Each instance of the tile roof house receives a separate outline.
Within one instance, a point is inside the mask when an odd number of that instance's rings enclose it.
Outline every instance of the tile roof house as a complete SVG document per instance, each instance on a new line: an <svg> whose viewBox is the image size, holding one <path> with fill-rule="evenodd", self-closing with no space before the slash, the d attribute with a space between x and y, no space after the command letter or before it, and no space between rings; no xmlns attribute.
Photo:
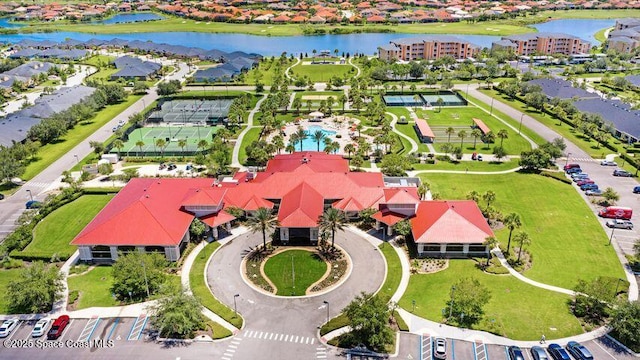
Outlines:
<svg viewBox="0 0 640 360"><path fill-rule="evenodd" d="M123 56L115 60L114 63L116 67L119 71L111 75L111 80L124 79L131 79L146 80L152 77L161 69L161 65L157 63L148 61L144 61L136 57L128 56Z"/></svg>
<svg viewBox="0 0 640 360"><path fill-rule="evenodd" d="M368 208L380 209L374 216L378 221L378 226L386 225L387 233L391 234L391 225L411 217L415 235L431 244L438 240L445 241L444 252L438 252L439 256L448 255L449 248L454 249L453 256L462 256L473 251L486 255L487 251L482 233L492 234L475 203L461 202L448 203L420 201L416 191L419 180L412 178L385 178L382 173L350 172L347 161L340 156L316 152L298 152L274 157L262 172L239 172L232 177L221 181L202 178L132 179L80 233L71 243L79 247L81 261L116 260L118 252L136 249L143 251L161 251L171 261L177 260L189 239L189 226L194 218L200 218L217 238L220 230L229 231L231 222L236 218L225 210L234 207L250 212L262 207L273 209L279 221L277 235L282 242L303 242L315 244L319 236L318 220L326 208L332 206L345 212L349 218ZM444 227L459 227L447 237L443 236Z"/></svg>

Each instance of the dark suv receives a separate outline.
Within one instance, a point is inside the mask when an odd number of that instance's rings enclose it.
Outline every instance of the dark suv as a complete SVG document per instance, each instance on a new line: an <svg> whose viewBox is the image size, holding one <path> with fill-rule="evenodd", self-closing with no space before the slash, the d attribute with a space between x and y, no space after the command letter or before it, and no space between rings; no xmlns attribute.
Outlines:
<svg viewBox="0 0 640 360"><path fill-rule="evenodd" d="M632 177L632 174L625 170L615 170L614 169L613 176L626 177Z"/></svg>
<svg viewBox="0 0 640 360"><path fill-rule="evenodd" d="M522 350L517 346L509 346L508 348L509 360L525 360Z"/></svg>
<svg viewBox="0 0 640 360"><path fill-rule="evenodd" d="M553 343L549 345L547 349L548 353L552 356L554 360L571 360L571 359L566 351L558 344Z"/></svg>
<svg viewBox="0 0 640 360"><path fill-rule="evenodd" d="M579 343L574 341L570 341L567 345L566 348L573 356L575 358L579 360L593 360L594 358L593 356L588 349Z"/></svg>

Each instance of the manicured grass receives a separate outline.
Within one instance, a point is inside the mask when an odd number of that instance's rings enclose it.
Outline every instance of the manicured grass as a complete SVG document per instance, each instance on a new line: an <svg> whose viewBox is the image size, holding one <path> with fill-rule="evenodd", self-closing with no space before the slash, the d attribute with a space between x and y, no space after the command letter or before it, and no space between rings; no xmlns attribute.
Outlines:
<svg viewBox="0 0 640 360"><path fill-rule="evenodd" d="M260 81L264 84L272 84L274 78L276 74L276 69L278 68L279 58L275 58L274 60L270 61L264 60L260 62L259 66L248 71L241 82L247 84L256 84L256 75L258 72L262 74L262 77ZM280 69L283 75L288 67L294 64L296 60L292 60L288 57L286 63L281 66Z"/></svg>
<svg viewBox="0 0 640 360"><path fill-rule="evenodd" d="M67 258L73 254L77 247L69 244L74 238L98 213L114 196L108 195L85 195L70 203L65 205L51 213L40 222L34 230L34 240L25 248L25 252L45 255L50 257L56 254L61 258Z"/></svg>
<svg viewBox="0 0 640 360"><path fill-rule="evenodd" d="M294 78L302 78L307 77L312 82L328 82L332 77L336 76L342 78L347 76L351 77L356 75L357 71L356 68L348 64L341 65L329 64L312 64L306 65L301 63L290 69L289 74ZM309 62L309 59L304 60Z"/></svg>
<svg viewBox="0 0 640 360"><path fill-rule="evenodd" d="M475 268L475 263L470 260L450 260L448 269L432 274L411 275L409 286L400 302L400 306L409 311L413 310L412 301L416 300L415 314L440 323L443 319L442 311L450 297L451 286L463 277L471 277L476 279L491 291L491 300L485 307L485 317L473 328L491 332L517 340L535 340L540 338L540 334L546 334L547 338L559 338L582 333L583 331L577 319L571 314L567 303L569 296L541 289L527 284L511 276L495 275L486 274Z"/></svg>
<svg viewBox="0 0 640 360"><path fill-rule="evenodd" d="M454 163L436 160L436 164L413 164L413 170L444 170L467 171L495 172L513 169L519 166L518 160L510 160L506 159L502 162L474 161L462 161Z"/></svg>
<svg viewBox="0 0 640 360"><path fill-rule="evenodd" d="M377 294L386 301L389 301L398 288L402 277L402 269L400 260L394 248L389 244L382 243L379 248L384 257L387 264L387 272L385 281Z"/></svg>
<svg viewBox="0 0 640 360"><path fill-rule="evenodd" d="M241 33L268 36L286 36L303 35L306 29L330 33L335 30L342 33L359 32L430 33L439 34L465 34L508 35L535 32L535 29L510 24L506 21L497 21L489 23L468 23L464 22L444 23L387 25L381 24L353 25L308 25L286 24L279 25L271 24L238 24L214 22L210 23L174 17L170 17L165 20L146 22L114 24L106 25L42 23L28 27L29 31L33 28L51 31L72 31L101 34L152 32L180 32L184 31L191 32L220 33ZM622 15L619 17L627 17L632 15Z"/></svg>
<svg viewBox="0 0 640 360"><path fill-rule="evenodd" d="M451 135L451 143L457 147L460 145L460 139L457 135L460 130L464 130L467 134L464 140L463 153L470 153L480 151L487 152L491 152L493 148L501 144L501 140L498 137L493 144L485 144L478 138L475 150L473 146L474 138L470 135L474 123L472 119L475 118L482 120L495 135L501 130L507 130L508 138L504 140L503 146L507 154L515 155L532 148L529 143L515 131L496 119L475 106L460 107L442 108L442 110L428 111L418 109L417 114L419 118L424 118L436 135L435 147L438 152L442 152L442 145L449 141L448 136L444 134L444 129L449 126L454 127L455 133ZM416 141L418 135L414 135Z"/></svg>
<svg viewBox="0 0 640 360"><path fill-rule="evenodd" d="M311 285L321 279L327 270L328 264L319 257L316 253L303 250L288 250L277 254L267 260L264 266L265 275L272 281L277 290L277 295L286 296L303 296Z"/></svg>
<svg viewBox="0 0 640 360"><path fill-rule="evenodd" d="M582 10L567 10L543 11L531 16L532 18L549 19L569 19L573 18L578 19L612 19L636 17L640 17L640 10L636 9L626 9L596 10L588 9Z"/></svg>
<svg viewBox="0 0 640 360"><path fill-rule="evenodd" d="M262 127L253 127L246 133L243 139L238 156L240 164L244 164L247 160L246 147L254 141L256 141L259 139Z"/></svg>
<svg viewBox="0 0 640 360"><path fill-rule="evenodd" d="M239 329L242 328L243 320L241 316L235 314L233 310L227 307L214 297L206 283L204 270L211 255L220 245L218 242L213 242L205 246L205 247L196 258L189 274L189 280L191 291L198 301L205 307L221 317Z"/></svg>
<svg viewBox="0 0 640 360"><path fill-rule="evenodd" d="M130 95L127 100L119 104L111 105L106 107L99 112L91 119L77 125L61 138L59 142L42 146L39 150L36 156L37 160L28 165L22 177L25 181L32 178L61 157L96 131L106 123L125 110L142 97L139 95Z"/></svg>
<svg viewBox="0 0 640 360"><path fill-rule="evenodd" d="M511 100L493 90L488 90L482 89L481 92L517 110L525 113L556 132L579 147L591 156L595 158L604 158L604 155L612 151L603 146L599 146L595 140L586 138L577 132L571 126L556 119L547 114L544 115L536 110L527 107L519 101L515 100ZM610 138L609 143L616 144L616 140Z"/></svg>
<svg viewBox="0 0 640 360"><path fill-rule="evenodd" d="M21 269L12 269L6 270L4 269L0 269L0 293L5 294L5 296L0 296L0 314L9 314L9 300L7 296L6 296L9 283L13 280L16 280Z"/></svg>
<svg viewBox="0 0 640 360"><path fill-rule="evenodd" d="M218 323L208 319L207 323L210 327L213 333L213 339L221 339L229 337L233 335L232 332Z"/></svg>
<svg viewBox="0 0 640 360"><path fill-rule="evenodd" d="M92 307L107 307L119 305L118 301L112 296L111 287L113 285L112 266L98 266L91 270L87 273L82 275L69 276L68 281L69 291L79 291L79 297L76 309L82 309Z"/></svg>
<svg viewBox="0 0 640 360"><path fill-rule="evenodd" d="M600 30L594 34L594 38L599 41L602 42L606 41L606 39L605 34L609 28L605 28Z"/></svg>
<svg viewBox="0 0 640 360"><path fill-rule="evenodd" d="M432 191L440 193L443 199L464 199L467 193L474 190L481 194L489 190L495 191L496 199L492 205L505 215L514 211L520 215L523 225L521 229L514 232L523 231L528 232L532 243L526 248L533 255L533 266L523 274L537 281L570 289L574 287L579 279L591 280L599 276L624 277L623 270L612 247L608 246L608 237L596 219L594 213L574 189L569 185L553 179L534 174L510 173L489 176L485 175L425 174L419 176L432 184ZM495 232L501 244L506 247L509 229L503 228ZM480 206L485 207L486 203L480 199Z"/></svg>

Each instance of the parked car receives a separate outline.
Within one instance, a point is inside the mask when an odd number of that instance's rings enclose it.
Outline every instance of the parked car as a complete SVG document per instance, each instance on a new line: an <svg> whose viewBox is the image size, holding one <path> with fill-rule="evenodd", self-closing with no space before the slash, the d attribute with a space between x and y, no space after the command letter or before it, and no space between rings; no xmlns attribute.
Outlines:
<svg viewBox="0 0 640 360"><path fill-rule="evenodd" d="M47 339L52 340L58 339L62 334L69 322L69 316L67 315L62 315L55 320L47 333Z"/></svg>
<svg viewBox="0 0 640 360"><path fill-rule="evenodd" d="M581 179L575 183L579 186L582 186L586 184L595 184L595 181L592 180L588 178L583 178L585 179Z"/></svg>
<svg viewBox="0 0 640 360"><path fill-rule="evenodd" d="M0 338L4 338L10 335L13 330L18 326L19 320L17 319L8 319L10 320L5 320L0 327Z"/></svg>
<svg viewBox="0 0 640 360"><path fill-rule="evenodd" d="M573 173L572 175L571 173L571 178L575 181L577 181L581 179L588 178L589 176L589 174L585 173Z"/></svg>
<svg viewBox="0 0 640 360"><path fill-rule="evenodd" d="M633 223L630 221L626 220L612 219L613 220L609 220L606 222L606 226L610 228L629 229L629 230L633 229Z"/></svg>
<svg viewBox="0 0 640 360"><path fill-rule="evenodd" d="M177 168L176 164L173 163L169 163L167 166L167 170L171 171L176 169Z"/></svg>
<svg viewBox="0 0 640 360"><path fill-rule="evenodd" d="M626 177L632 177L632 174L625 170L617 170L619 169L615 170L614 169L613 176Z"/></svg>
<svg viewBox="0 0 640 360"><path fill-rule="evenodd" d="M3 200L5 198L4 194L0 194L0 200Z"/></svg>
<svg viewBox="0 0 640 360"><path fill-rule="evenodd" d="M552 343L547 348L547 350L551 356L555 360L571 360L571 359L567 352L558 344Z"/></svg>
<svg viewBox="0 0 640 360"><path fill-rule="evenodd" d="M29 200L31 201L27 201L25 205L26 209L36 209L42 207L42 203L38 201L34 200Z"/></svg>
<svg viewBox="0 0 640 360"><path fill-rule="evenodd" d="M635 186L633 189L633 193L636 194L640 193L640 186Z"/></svg>
<svg viewBox="0 0 640 360"><path fill-rule="evenodd" d="M531 349L531 353L534 360L549 360L547 355L545 351L542 347L538 346L533 346Z"/></svg>
<svg viewBox="0 0 640 360"><path fill-rule="evenodd" d="M477 155L477 161L483 161L483 159L482 155L478 154L480 155Z"/></svg>
<svg viewBox="0 0 640 360"><path fill-rule="evenodd" d="M596 190L587 190L585 191L585 195L590 196L601 196L603 193L603 191L599 189L594 189Z"/></svg>
<svg viewBox="0 0 640 360"><path fill-rule="evenodd" d="M576 359L581 360L593 360L594 358L593 356L588 349L579 343L574 341L569 341L566 347L566 348L571 355L573 355Z"/></svg>
<svg viewBox="0 0 640 360"><path fill-rule="evenodd" d="M572 164L568 164L563 167L564 172L565 171L569 171L567 170L575 168L580 168L580 165L575 163L570 163Z"/></svg>
<svg viewBox="0 0 640 360"><path fill-rule="evenodd" d="M581 185L580 188L582 191L591 190L595 190L600 188L596 185L598 184L583 184L585 185Z"/></svg>
<svg viewBox="0 0 640 360"><path fill-rule="evenodd" d="M508 349L509 360L525 360L522 350L517 346L509 346Z"/></svg>
<svg viewBox="0 0 640 360"><path fill-rule="evenodd" d="M603 166L617 166L617 163L613 161L606 160L602 160L604 161L601 161L600 165Z"/></svg>
<svg viewBox="0 0 640 360"><path fill-rule="evenodd" d="M32 338L33 337L39 337L45 334L45 333L51 322L51 319L47 318L45 318L38 320L38 321L35 325L31 333Z"/></svg>
<svg viewBox="0 0 640 360"><path fill-rule="evenodd" d="M433 356L435 359L439 359L443 360L446 359L447 355L447 351L446 347L447 347L446 339L441 337L436 337L433 341Z"/></svg>
<svg viewBox="0 0 640 360"><path fill-rule="evenodd" d="M582 169L580 168L571 168L567 170L566 171L567 174L580 173L582 172Z"/></svg>

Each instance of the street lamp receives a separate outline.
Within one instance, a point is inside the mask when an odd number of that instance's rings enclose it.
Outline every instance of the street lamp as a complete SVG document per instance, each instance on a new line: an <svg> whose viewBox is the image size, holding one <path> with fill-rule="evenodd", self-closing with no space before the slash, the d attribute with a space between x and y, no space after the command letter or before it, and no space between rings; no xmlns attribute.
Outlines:
<svg viewBox="0 0 640 360"><path fill-rule="evenodd" d="M519 127L518 133L520 136L521 132L521 129L524 115L526 114L522 113L521 115Z"/></svg>
<svg viewBox="0 0 640 360"><path fill-rule="evenodd" d="M454 303L454 297L456 288L455 285L453 285L451 291L451 302L450 307L449 318L451 318L452 314L453 307Z"/></svg>
<svg viewBox="0 0 640 360"><path fill-rule="evenodd" d="M327 309L327 315L326 319L327 318L326 322L328 323L329 322L330 304L328 301L323 301L323 302L325 305Z"/></svg>
<svg viewBox="0 0 640 360"><path fill-rule="evenodd" d="M234 317L237 317L237 304L236 299L241 295L239 294L235 294L234 297Z"/></svg>
<svg viewBox="0 0 640 360"><path fill-rule="evenodd" d="M30 189L27 189L26 192L28 192L30 197L30 200L33 201L33 197L32 192Z"/></svg>
<svg viewBox="0 0 640 360"><path fill-rule="evenodd" d="M150 297L150 294L148 282L146 271L146 268L144 260L143 262L142 260L141 264L143 268L144 277L145 281L146 290L147 294L147 297Z"/></svg>
<svg viewBox="0 0 640 360"><path fill-rule="evenodd" d="M622 278L618 278L617 284L616 286L616 290L615 290L613 298L614 298L614 300L617 295L619 287L620 282L624 280Z"/></svg>
<svg viewBox="0 0 640 360"><path fill-rule="evenodd" d="M567 166L571 155L573 154L569 152L570 153L567 153L565 165L565 167Z"/></svg>
<svg viewBox="0 0 640 360"><path fill-rule="evenodd" d="M77 164L79 163L79 158L77 154L72 155L75 157Z"/></svg>
<svg viewBox="0 0 640 360"><path fill-rule="evenodd" d="M613 236L614 235L615 227L612 227L611 236L610 234L609 244L607 245L611 245Z"/></svg>

